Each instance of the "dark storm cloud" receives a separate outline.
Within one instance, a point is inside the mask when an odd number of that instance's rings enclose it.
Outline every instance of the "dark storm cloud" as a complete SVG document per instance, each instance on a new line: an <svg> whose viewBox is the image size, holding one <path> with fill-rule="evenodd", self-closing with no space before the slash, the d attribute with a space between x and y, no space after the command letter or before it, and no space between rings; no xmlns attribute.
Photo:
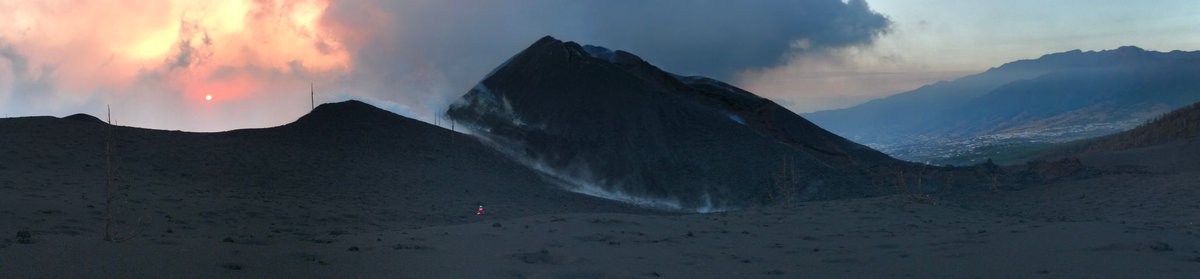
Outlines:
<svg viewBox="0 0 1200 279"><path fill-rule="evenodd" d="M15 74L25 73L28 66L28 61L27 57L16 50L14 46L3 41L0 41L0 56L9 61L11 71Z"/></svg>
<svg viewBox="0 0 1200 279"><path fill-rule="evenodd" d="M588 33L597 42L636 53L668 69L687 74L698 74L727 79L738 70L776 66L784 62L784 54L796 51L809 51L868 43L887 30L889 23L887 18L870 10L863 0L855 0L847 3L837 0L817 1L714 1L692 2L686 5L673 1L628 1L611 5L597 4L585 15L593 22Z"/></svg>
<svg viewBox="0 0 1200 279"><path fill-rule="evenodd" d="M369 92L382 100L409 104L421 100L414 108L420 113L438 109L467 90L486 73L543 35L630 51L667 70L682 74L704 75L729 80L740 70L776 66L785 62L788 54L870 43L889 28L887 17L870 10L863 0L749 1L534 1L419 1L333 2L326 12L323 22L336 30L355 55L352 91Z"/></svg>
<svg viewBox="0 0 1200 279"><path fill-rule="evenodd" d="M205 59L213 55L211 48L213 43L208 31L203 29L199 24L181 19L180 23L179 38L183 38L176 43L177 52L171 56L166 61L166 65L168 69L186 68L196 63L200 63ZM197 33L203 35L196 46L193 45L193 39Z"/></svg>
<svg viewBox="0 0 1200 279"><path fill-rule="evenodd" d="M11 108L18 112L32 108L40 108L46 106L51 96L55 92L56 84L54 77L54 73L57 68L53 65L43 65L39 68L31 68L28 57L20 52L11 44L0 40L0 59L7 60L9 65L9 69L12 75L11 88L6 88L11 95L5 101L14 103L25 104L25 108ZM5 89L0 89L1 93ZM0 96L2 101L4 96Z"/></svg>

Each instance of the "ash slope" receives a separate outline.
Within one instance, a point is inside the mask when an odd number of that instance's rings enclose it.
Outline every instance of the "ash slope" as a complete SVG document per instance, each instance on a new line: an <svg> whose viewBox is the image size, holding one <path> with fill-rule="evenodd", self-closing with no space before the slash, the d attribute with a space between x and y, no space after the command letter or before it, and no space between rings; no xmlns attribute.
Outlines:
<svg viewBox="0 0 1200 279"><path fill-rule="evenodd" d="M575 191L618 200L672 208L710 210L767 203L784 198L805 200L868 196L879 193L866 182L868 169L908 166L881 153L828 132L771 101L719 81L701 77L685 77L668 73L629 53L562 41L546 36L502 64L447 110L447 115L526 164L567 181Z"/></svg>
<svg viewBox="0 0 1200 279"><path fill-rule="evenodd" d="M413 120L355 101L321 105L298 121L278 127L211 133L196 133L113 127L113 152L120 219L129 223L121 226L153 235L172 230L177 235L218 235L308 239L329 234L331 230L347 233L370 232L470 222L476 206L481 203L497 217L583 212L646 212L623 204L562 191L536 173L504 157L472 137ZM29 117L0 120L0 210L15 213L0 215L0 233L11 237L18 229L43 227L29 221L44 217L33 211L46 209L76 221L61 233L92 235L98 231L98 210L104 206L105 139L109 126L90 117ZM55 234L61 230L37 232Z"/></svg>

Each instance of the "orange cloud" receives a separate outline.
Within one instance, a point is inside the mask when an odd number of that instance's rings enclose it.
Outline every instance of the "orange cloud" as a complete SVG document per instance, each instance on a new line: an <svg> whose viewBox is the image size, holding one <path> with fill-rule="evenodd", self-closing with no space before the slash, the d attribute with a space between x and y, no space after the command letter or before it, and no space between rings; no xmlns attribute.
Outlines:
<svg viewBox="0 0 1200 279"><path fill-rule="evenodd" d="M737 3L717 1L685 6L659 1L472 1L468 3L427 0L400 1L382 0L333 1L329 0L94 0L0 0L0 109L4 115L65 115L77 112L104 115L105 105L113 105L113 117L126 126L203 131L281 125L309 111L308 85L315 82L318 102L357 98L411 117L430 120L500 63L544 35L631 51L670 71L682 74L716 75L723 79L748 68L751 73L742 75L769 94L794 92L790 74L769 75L784 68L786 55L868 44L887 30L890 20L870 9L864 1L827 0ZM211 102L202 100L209 93L215 97Z"/></svg>
<svg viewBox="0 0 1200 279"><path fill-rule="evenodd" d="M348 73L353 66L350 54L336 35L322 25L321 20L330 2L323 0L141 1L0 1L0 16L10 22L0 26L0 47L8 46L13 56L26 65L24 73L0 72L0 82L52 78L54 88L45 92L22 91L0 92L0 99L31 101L32 109L53 110L63 107L86 106L89 102L138 105L144 111L142 105L191 107L187 102L202 102L203 95L212 94L215 101L240 101L268 103L291 93L279 92L279 85L291 88ZM274 115L248 116L277 122L280 117L293 118L304 111L294 110L270 110ZM229 125L193 123L183 129L206 130ZM134 125L164 128L181 128L169 123L130 123ZM268 125L251 120L242 125ZM142 100L157 100L153 104Z"/></svg>

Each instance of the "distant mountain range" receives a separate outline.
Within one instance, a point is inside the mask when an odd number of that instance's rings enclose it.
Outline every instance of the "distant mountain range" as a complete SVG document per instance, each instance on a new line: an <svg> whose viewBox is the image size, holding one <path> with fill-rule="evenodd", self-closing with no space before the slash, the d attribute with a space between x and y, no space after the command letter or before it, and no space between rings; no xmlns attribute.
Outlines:
<svg viewBox="0 0 1200 279"><path fill-rule="evenodd" d="M1043 142L1059 142L1114 133L1132 128L1158 115L1200 100L1200 52L1156 52L1128 46L1113 50L1084 52L1077 50L1046 55L1037 59L1012 62L977 74L946 82L940 82L849 108L810 113L803 115L827 130L868 145L903 159L936 162L940 159L961 155L975 148L1016 143Z"/></svg>
<svg viewBox="0 0 1200 279"><path fill-rule="evenodd" d="M892 191L870 182L873 172L918 167L832 134L773 102L720 81L702 77L679 76L664 71L629 53L545 37L502 64L446 111L448 116L511 156L544 173L562 180L562 184L575 192L651 206L702 211L741 207L778 201L781 196L801 200L867 196Z"/></svg>

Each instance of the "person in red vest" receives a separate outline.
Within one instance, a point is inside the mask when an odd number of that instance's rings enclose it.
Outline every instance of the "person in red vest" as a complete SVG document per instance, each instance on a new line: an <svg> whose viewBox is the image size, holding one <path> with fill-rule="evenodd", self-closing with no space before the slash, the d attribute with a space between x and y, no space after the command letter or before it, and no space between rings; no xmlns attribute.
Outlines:
<svg viewBox="0 0 1200 279"><path fill-rule="evenodd" d="M485 213L485 212L482 205L479 205L478 209L477 210L476 215L484 215Z"/></svg>

